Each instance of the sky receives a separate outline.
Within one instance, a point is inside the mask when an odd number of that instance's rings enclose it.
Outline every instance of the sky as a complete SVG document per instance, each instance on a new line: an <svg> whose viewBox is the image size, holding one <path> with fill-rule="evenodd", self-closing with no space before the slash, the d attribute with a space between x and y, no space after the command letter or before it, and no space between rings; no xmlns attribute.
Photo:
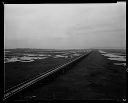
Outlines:
<svg viewBox="0 0 128 103"><path fill-rule="evenodd" d="M122 48L126 47L126 3L124 2L119 2L121 3L117 3L89 4L4 4L4 45L5 49L20 48L31 48L52 49L77 49L98 48Z"/></svg>

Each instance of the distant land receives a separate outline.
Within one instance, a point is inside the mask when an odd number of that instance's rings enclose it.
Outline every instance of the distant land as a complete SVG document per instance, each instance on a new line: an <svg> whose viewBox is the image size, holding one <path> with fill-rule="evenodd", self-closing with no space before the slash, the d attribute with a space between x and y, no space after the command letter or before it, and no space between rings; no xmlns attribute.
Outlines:
<svg viewBox="0 0 128 103"><path fill-rule="evenodd" d="M126 49L126 47L95 47L93 48L89 48L92 49Z"/></svg>
<svg viewBox="0 0 128 103"><path fill-rule="evenodd" d="M37 49L48 50L77 50L77 48L72 48L70 49L69 48L65 49L66 48L62 49L57 49L59 48L55 49L56 48L52 49L54 48L50 49L46 48L47 49L43 48L4 48L5 50L8 49ZM78 48L79 49L126 49L126 47L92 47L90 48Z"/></svg>

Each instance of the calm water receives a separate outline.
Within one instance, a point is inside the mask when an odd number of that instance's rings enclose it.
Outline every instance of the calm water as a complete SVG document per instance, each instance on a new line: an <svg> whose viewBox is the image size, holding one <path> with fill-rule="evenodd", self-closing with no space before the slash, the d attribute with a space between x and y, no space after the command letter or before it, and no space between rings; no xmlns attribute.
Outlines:
<svg viewBox="0 0 128 103"><path fill-rule="evenodd" d="M112 60L124 62L126 62L126 55L125 54L117 53L108 53L104 51L100 50L98 51L104 56L109 57L106 59ZM126 63L113 63L116 65L125 65L126 67Z"/></svg>

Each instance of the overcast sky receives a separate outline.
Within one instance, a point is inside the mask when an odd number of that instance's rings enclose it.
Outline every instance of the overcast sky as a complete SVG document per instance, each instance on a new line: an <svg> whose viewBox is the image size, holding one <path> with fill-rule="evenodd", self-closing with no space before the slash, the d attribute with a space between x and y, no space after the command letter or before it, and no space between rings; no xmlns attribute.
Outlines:
<svg viewBox="0 0 128 103"><path fill-rule="evenodd" d="M75 48L76 49L83 48L108 47L125 47L126 45L126 3L112 3L110 4L5 4L4 7L4 29L5 27L4 34L5 48L28 48L59 49L71 49Z"/></svg>

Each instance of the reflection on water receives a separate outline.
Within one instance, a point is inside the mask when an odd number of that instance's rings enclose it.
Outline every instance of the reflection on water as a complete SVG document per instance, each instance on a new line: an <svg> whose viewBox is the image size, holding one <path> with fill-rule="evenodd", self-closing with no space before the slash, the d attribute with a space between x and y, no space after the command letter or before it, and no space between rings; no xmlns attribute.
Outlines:
<svg viewBox="0 0 128 103"><path fill-rule="evenodd" d="M50 56L52 55L42 54L28 54L27 53L23 54L23 55L31 57L32 56Z"/></svg>
<svg viewBox="0 0 128 103"><path fill-rule="evenodd" d="M55 58L64 57L64 58L68 58L68 56L60 55L55 55L54 59Z"/></svg>
<svg viewBox="0 0 128 103"><path fill-rule="evenodd" d="M100 53L106 53L106 52L99 50Z"/></svg>
<svg viewBox="0 0 128 103"><path fill-rule="evenodd" d="M113 63L116 65L122 65L126 66L126 63Z"/></svg>
<svg viewBox="0 0 128 103"><path fill-rule="evenodd" d="M126 58L122 57L118 58L107 58L111 60L122 61L126 61Z"/></svg>
<svg viewBox="0 0 128 103"><path fill-rule="evenodd" d="M75 54L77 53L73 54L73 56L80 56L80 54Z"/></svg>
<svg viewBox="0 0 128 103"><path fill-rule="evenodd" d="M48 57L32 57L24 56L22 57L16 57L6 58L4 59L4 63L15 62L19 61L22 62L32 62L36 59L44 59Z"/></svg>
<svg viewBox="0 0 128 103"><path fill-rule="evenodd" d="M3 51L6 52L11 52L9 51Z"/></svg>
<svg viewBox="0 0 128 103"><path fill-rule="evenodd" d="M17 59L19 58L14 57L12 58L5 58L5 62L4 60L5 63L12 62L21 61Z"/></svg>
<svg viewBox="0 0 128 103"><path fill-rule="evenodd" d="M72 58L75 56L80 56L82 54L73 53L75 54L71 53L73 54L66 53L65 54L59 55L55 55L54 58L60 58L58 57L67 58L69 57Z"/></svg>
<svg viewBox="0 0 128 103"><path fill-rule="evenodd" d="M19 62L31 62L35 60L33 60L22 60Z"/></svg>
<svg viewBox="0 0 128 103"><path fill-rule="evenodd" d="M113 60L118 61L126 62L126 55L123 54L122 57L120 53L115 53L117 54L113 53L109 53L99 50L100 53L105 56L108 57L109 60ZM113 63L116 65L122 65L126 66L126 63Z"/></svg>
<svg viewBox="0 0 128 103"><path fill-rule="evenodd" d="M37 59L45 59L49 57L58 58L65 58L65 59L69 57L73 58L75 56L79 56L80 54L75 53L77 52L71 53L67 53L63 52L65 53L60 55L55 55L43 54L39 54L25 53L12 53L14 54L11 53L6 55L5 53L4 63L15 62L19 61L20 62L32 62L36 60Z"/></svg>

